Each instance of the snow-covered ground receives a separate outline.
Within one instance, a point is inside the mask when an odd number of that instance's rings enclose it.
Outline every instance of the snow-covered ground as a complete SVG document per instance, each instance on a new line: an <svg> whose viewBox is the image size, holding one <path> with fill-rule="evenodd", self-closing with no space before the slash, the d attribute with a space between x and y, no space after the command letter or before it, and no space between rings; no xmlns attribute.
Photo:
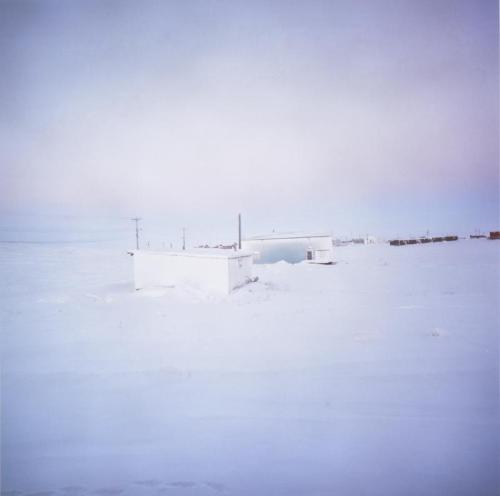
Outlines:
<svg viewBox="0 0 500 496"><path fill-rule="evenodd" d="M254 267L260 281L224 297L211 297L185 288L133 291L132 261L122 249L96 244L0 244L1 285L2 429L2 494L51 496L116 495L396 495L498 495L499 415L498 363L499 241L462 240L450 243L397 247L383 245L342 247L335 250L336 266L274 264Z"/></svg>

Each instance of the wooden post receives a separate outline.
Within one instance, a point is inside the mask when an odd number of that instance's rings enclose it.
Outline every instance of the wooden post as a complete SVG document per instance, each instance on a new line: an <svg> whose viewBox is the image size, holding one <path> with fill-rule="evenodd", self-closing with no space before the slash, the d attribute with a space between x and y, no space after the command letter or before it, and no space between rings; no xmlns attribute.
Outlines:
<svg viewBox="0 0 500 496"><path fill-rule="evenodd" d="M241 214L238 214L238 247L240 251L242 247L241 242Z"/></svg>

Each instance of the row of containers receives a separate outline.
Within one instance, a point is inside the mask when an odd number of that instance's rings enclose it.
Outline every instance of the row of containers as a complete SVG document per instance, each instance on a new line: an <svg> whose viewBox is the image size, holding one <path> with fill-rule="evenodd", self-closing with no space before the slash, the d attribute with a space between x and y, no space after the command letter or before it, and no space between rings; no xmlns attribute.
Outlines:
<svg viewBox="0 0 500 496"><path fill-rule="evenodd" d="M429 243L442 242L457 241L459 238L455 235L449 235L451 236L430 237L426 237L407 239L398 239L390 240L389 243L392 246L412 245ZM470 235L470 239L478 239L482 238L489 239L500 239L500 231L490 231L489 236L480 234Z"/></svg>
<svg viewBox="0 0 500 496"><path fill-rule="evenodd" d="M478 234L470 235L470 238L473 239L481 239L481 238L493 240L500 240L500 231L491 231L489 234L489 236L485 234Z"/></svg>
<svg viewBox="0 0 500 496"><path fill-rule="evenodd" d="M459 236L452 235L454 236L434 237L426 237L409 239L403 240L405 239L399 239L389 240L389 244L393 246L412 245L428 243L436 242L451 241L457 241Z"/></svg>

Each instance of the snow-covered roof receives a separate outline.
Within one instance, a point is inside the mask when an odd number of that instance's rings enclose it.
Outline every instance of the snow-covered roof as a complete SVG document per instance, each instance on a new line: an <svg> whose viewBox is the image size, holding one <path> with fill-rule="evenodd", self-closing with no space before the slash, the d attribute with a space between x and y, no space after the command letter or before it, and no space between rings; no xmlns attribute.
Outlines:
<svg viewBox="0 0 500 496"><path fill-rule="evenodd" d="M231 259L252 256L252 253L246 251L240 250L237 251L228 249L206 248L197 248L195 249L189 249L180 251L166 250L156 250L150 249L144 250L140 250L141 253L147 253L162 254L172 256L194 257L205 258L220 258ZM137 253L136 249L131 253Z"/></svg>
<svg viewBox="0 0 500 496"><path fill-rule="evenodd" d="M279 233L274 233L262 235L258 235L245 238L244 241L267 240L289 239L304 238L332 237L330 233L319 233L297 232L283 232Z"/></svg>

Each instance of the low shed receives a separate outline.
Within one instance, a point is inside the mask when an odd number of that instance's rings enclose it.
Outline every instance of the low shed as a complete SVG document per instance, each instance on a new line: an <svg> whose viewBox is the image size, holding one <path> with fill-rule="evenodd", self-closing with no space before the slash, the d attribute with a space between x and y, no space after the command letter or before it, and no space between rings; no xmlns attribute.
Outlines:
<svg viewBox="0 0 500 496"><path fill-rule="evenodd" d="M239 251L235 251L220 249L194 249L183 251L169 251L139 250L133 251L135 288L140 289L149 287L185 285L204 290L226 294L252 280L252 254Z"/></svg>
<svg viewBox="0 0 500 496"><path fill-rule="evenodd" d="M333 261L333 245L331 235L318 233L317 234L307 233L273 233L268 235L250 237L242 241L242 249L254 253L254 261L257 263L274 263L283 260L290 263L297 263L303 261L308 261L312 263L331 264Z"/></svg>

